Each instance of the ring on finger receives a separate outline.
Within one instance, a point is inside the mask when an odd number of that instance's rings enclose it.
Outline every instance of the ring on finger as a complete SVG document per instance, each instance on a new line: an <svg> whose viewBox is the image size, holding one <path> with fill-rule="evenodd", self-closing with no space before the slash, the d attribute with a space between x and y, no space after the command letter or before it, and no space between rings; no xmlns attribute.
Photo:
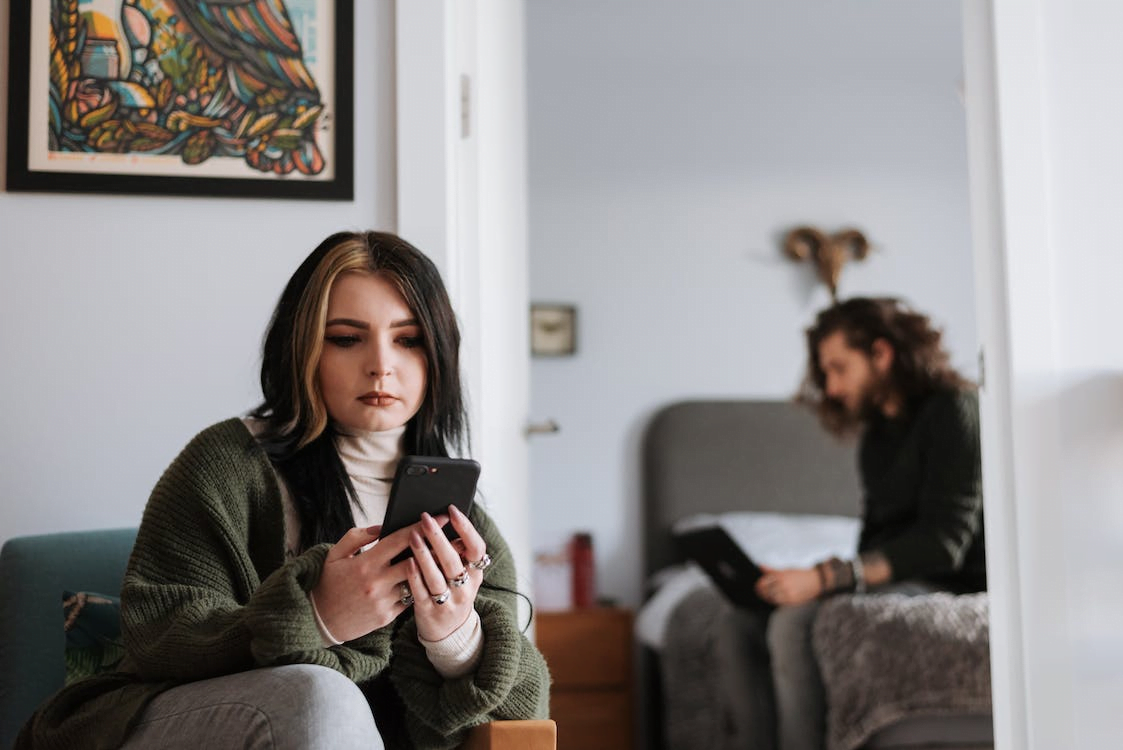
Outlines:
<svg viewBox="0 0 1123 750"><path fill-rule="evenodd" d="M455 578L447 579L450 585L456 587L463 587L467 582L469 573L468 568L466 565L463 570Z"/></svg>
<svg viewBox="0 0 1123 750"><path fill-rule="evenodd" d="M400 595L399 601L405 606L408 607L414 603L414 598L407 582L402 582L399 587Z"/></svg>
<svg viewBox="0 0 1123 750"><path fill-rule="evenodd" d="M492 561L489 555L485 552L479 560L473 561L469 561L466 565L477 570L484 570L492 564Z"/></svg>
<svg viewBox="0 0 1123 750"><path fill-rule="evenodd" d="M433 602L438 605L442 605L447 602L451 595L451 589L447 589L439 595L434 595L431 597Z"/></svg>

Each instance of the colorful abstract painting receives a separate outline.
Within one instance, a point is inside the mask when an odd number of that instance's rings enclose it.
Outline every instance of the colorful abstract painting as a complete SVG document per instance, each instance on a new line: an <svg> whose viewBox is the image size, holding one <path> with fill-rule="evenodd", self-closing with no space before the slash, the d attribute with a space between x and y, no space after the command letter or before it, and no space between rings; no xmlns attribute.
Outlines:
<svg viewBox="0 0 1123 750"><path fill-rule="evenodd" d="M12 85L9 138L9 189L105 190L139 192L351 198L350 0L33 0L23 9L12 8L12 82L26 81L26 87Z"/></svg>

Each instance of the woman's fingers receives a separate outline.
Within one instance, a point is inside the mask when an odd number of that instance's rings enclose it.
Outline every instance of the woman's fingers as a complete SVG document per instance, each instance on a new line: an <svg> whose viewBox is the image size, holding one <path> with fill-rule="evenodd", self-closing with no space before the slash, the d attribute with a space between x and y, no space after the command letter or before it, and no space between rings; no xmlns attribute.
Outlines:
<svg viewBox="0 0 1123 750"><path fill-rule="evenodd" d="M365 551L377 565L388 563L409 547L411 533L419 526L415 524L398 530L378 540L376 544Z"/></svg>
<svg viewBox="0 0 1123 750"><path fill-rule="evenodd" d="M377 540L381 529L380 525L366 527L356 527L348 530L341 539L329 550L326 560L331 561L347 558L355 555L365 546Z"/></svg>
<svg viewBox="0 0 1123 750"><path fill-rule="evenodd" d="M483 558L486 551L486 544L467 516L457 507L449 505L449 517L453 527L460 536L461 545L457 552L465 561L477 561Z"/></svg>
<svg viewBox="0 0 1123 750"><path fill-rule="evenodd" d="M434 596L438 596L448 591L449 587L443 561L439 562L436 550L442 540L445 547L451 550L451 545L443 538L443 534L438 528L437 535L442 539L433 541L430 535L425 535L431 540L427 545L426 540L420 533L415 533L411 540L411 546L417 566L428 590ZM435 549L430 549L431 544Z"/></svg>
<svg viewBox="0 0 1123 750"><path fill-rule="evenodd" d="M451 579L460 575L465 566L460 550L448 539L438 521L427 514L423 514L421 527L431 549L432 555L440 569L445 579Z"/></svg>

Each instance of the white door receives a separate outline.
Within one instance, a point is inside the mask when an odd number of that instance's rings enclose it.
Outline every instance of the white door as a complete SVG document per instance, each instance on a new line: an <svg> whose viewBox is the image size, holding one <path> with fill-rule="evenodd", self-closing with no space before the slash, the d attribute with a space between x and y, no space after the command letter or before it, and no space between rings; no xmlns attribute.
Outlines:
<svg viewBox="0 0 1123 750"><path fill-rule="evenodd" d="M531 563L529 535L528 456L525 433L529 402L525 70L523 42L523 0L409 0L396 5L399 232L431 255L441 268L462 325L465 384L468 390L473 454L482 465L481 488L485 505L498 522L515 555L521 591L530 593Z"/></svg>

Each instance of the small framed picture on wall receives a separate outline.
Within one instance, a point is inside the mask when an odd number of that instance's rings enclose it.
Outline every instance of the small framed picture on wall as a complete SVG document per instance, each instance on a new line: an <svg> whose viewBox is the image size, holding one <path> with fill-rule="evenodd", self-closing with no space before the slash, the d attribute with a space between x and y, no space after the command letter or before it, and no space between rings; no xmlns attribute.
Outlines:
<svg viewBox="0 0 1123 750"><path fill-rule="evenodd" d="M556 304L532 304L530 325L531 351L533 356L566 356L576 353L576 309L574 305Z"/></svg>

